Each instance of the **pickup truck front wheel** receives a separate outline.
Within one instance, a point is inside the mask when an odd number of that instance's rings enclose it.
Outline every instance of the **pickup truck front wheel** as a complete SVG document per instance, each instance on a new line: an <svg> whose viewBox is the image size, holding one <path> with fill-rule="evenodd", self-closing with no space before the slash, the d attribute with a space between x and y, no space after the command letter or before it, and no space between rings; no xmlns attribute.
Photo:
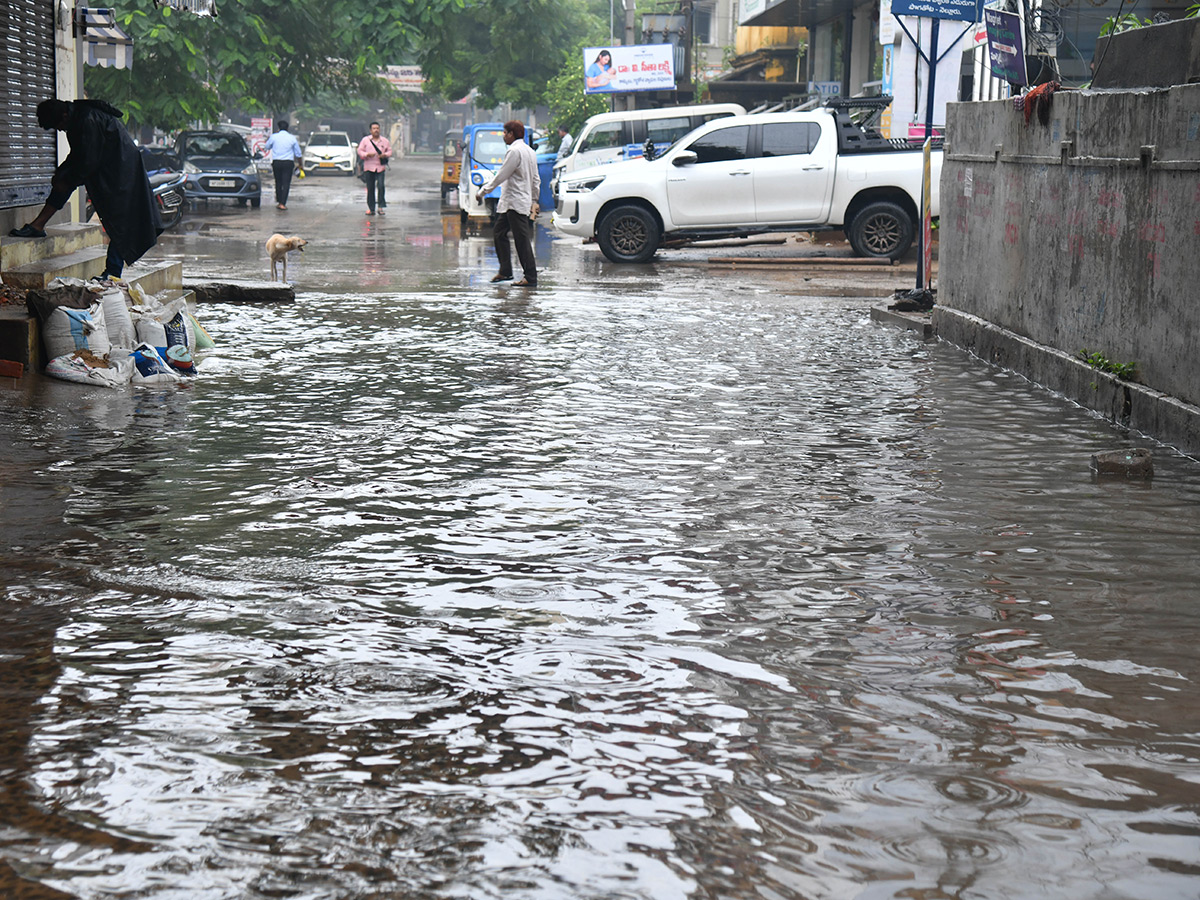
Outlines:
<svg viewBox="0 0 1200 900"><path fill-rule="evenodd" d="M642 263L652 258L657 249L662 232L654 215L643 207L631 204L616 207L604 215L597 229L597 240L602 251L609 260L620 263Z"/></svg>
<svg viewBox="0 0 1200 900"><path fill-rule="evenodd" d="M910 249L914 235L914 224L903 208L894 203L881 201L869 204L856 215L846 233L847 238L855 254L861 257L899 259Z"/></svg>

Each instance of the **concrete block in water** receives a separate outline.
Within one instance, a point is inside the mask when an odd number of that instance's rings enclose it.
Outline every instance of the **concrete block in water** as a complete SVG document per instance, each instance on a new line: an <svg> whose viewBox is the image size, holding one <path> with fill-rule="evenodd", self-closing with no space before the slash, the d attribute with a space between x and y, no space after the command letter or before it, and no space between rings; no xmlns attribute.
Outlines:
<svg viewBox="0 0 1200 900"><path fill-rule="evenodd" d="M1115 476L1133 478L1149 478L1153 476L1153 463L1151 450L1143 448L1125 450L1109 451L1091 455L1091 466L1099 476Z"/></svg>

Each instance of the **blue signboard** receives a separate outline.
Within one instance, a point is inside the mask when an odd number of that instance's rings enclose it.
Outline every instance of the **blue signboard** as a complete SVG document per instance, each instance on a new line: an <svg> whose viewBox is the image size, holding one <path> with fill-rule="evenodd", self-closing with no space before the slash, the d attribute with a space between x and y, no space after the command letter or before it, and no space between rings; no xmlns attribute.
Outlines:
<svg viewBox="0 0 1200 900"><path fill-rule="evenodd" d="M891 11L894 16L914 16L941 19L948 19L971 23L980 21L981 0L892 0Z"/></svg>
<svg viewBox="0 0 1200 900"><path fill-rule="evenodd" d="M989 64L993 74L1013 84L1023 85L1027 83L1027 77L1020 19L1017 14L990 9L984 9L984 23L987 31Z"/></svg>

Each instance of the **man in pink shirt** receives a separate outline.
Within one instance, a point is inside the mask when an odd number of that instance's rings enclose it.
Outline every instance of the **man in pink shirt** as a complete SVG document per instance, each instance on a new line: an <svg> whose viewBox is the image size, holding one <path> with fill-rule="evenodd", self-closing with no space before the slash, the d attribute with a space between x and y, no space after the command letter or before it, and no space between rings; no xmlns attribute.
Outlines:
<svg viewBox="0 0 1200 900"><path fill-rule="evenodd" d="M370 133L361 140L356 152L363 162L367 195L368 215L375 215L378 207L378 214L383 216L386 205L385 192L385 182L386 168L392 154L392 149L388 140L382 136L379 123L374 121L370 125Z"/></svg>

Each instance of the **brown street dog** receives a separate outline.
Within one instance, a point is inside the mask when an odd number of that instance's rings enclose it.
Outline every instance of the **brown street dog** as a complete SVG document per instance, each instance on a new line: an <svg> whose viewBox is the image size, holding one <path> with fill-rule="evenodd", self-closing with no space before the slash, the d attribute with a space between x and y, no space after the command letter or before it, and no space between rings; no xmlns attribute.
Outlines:
<svg viewBox="0 0 1200 900"><path fill-rule="evenodd" d="M266 242L266 247L271 263L271 271L272 281L281 280L287 282L287 255L290 251L297 250L302 251L308 242L299 236L286 236L276 233L269 237ZM282 280L278 274L278 265L282 261Z"/></svg>

